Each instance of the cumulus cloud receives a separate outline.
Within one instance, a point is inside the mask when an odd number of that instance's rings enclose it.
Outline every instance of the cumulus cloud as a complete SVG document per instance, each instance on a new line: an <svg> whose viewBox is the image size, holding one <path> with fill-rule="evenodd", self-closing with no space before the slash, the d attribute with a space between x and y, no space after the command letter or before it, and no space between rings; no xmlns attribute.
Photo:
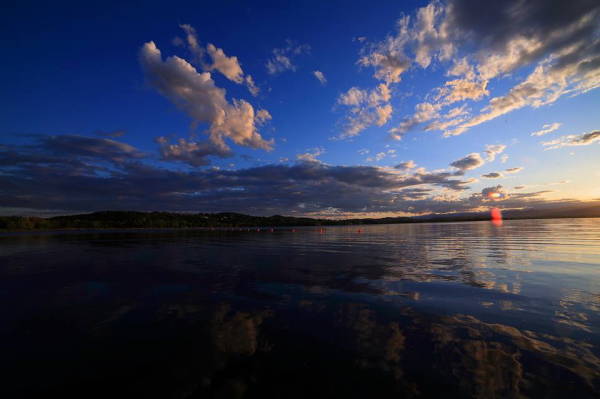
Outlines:
<svg viewBox="0 0 600 399"><path fill-rule="evenodd" d="M494 97L473 116L442 120L444 113L439 112L425 130L441 130L446 137L462 134L469 129L523 107L537 108L554 102L565 94L576 95L600 87L600 3L589 0L578 0L568 3L540 0L527 1L511 0L491 3L475 0L452 0L445 3L434 1L417 11L415 16L402 16L397 23L397 31L379 43L366 45L358 64L375 68L374 77L389 84L399 82L401 75L414 64L426 69L436 60L453 62L446 75L459 77L434 90L437 110L456 102L478 101L490 95L488 84L491 79L499 79L524 66L534 67L529 75L503 95ZM415 125L415 117L406 119L406 123L398 128L399 132Z"/></svg>
<svg viewBox="0 0 600 399"><path fill-rule="evenodd" d="M487 161L491 162L495 160L496 156L501 153L506 149L506 145L500 144L496 145L486 145L486 149L484 152Z"/></svg>
<svg viewBox="0 0 600 399"><path fill-rule="evenodd" d="M192 54L194 63L202 67L206 71L211 71L215 70L219 72L229 80L239 84L245 84L252 95L257 96L260 90L256 85L251 75L245 75L237 57L233 56L227 56L223 50L208 42L205 50L201 45L197 37L196 30L189 24L184 24L179 26L185 31L188 48ZM205 62L205 56L207 53L211 60L210 63Z"/></svg>
<svg viewBox="0 0 600 399"><path fill-rule="evenodd" d="M543 142L542 144L546 150L559 148L567 146L583 146L592 144L596 142L600 141L600 130L594 131L577 135L570 135L562 136L557 139L551 141Z"/></svg>
<svg viewBox="0 0 600 399"><path fill-rule="evenodd" d="M562 123L553 123L551 124L547 124L543 125L542 129L531 133L531 136L540 136L545 135L554 131L555 131L560 128L561 124Z"/></svg>
<svg viewBox="0 0 600 399"><path fill-rule="evenodd" d="M322 72L318 70L314 70L316 71L313 71L313 75L317 78L322 85L324 85L327 83L327 79L326 78Z"/></svg>
<svg viewBox="0 0 600 399"><path fill-rule="evenodd" d="M505 170L505 172L510 173L517 173L523 170L525 168L521 167L515 167L513 168L509 168Z"/></svg>
<svg viewBox="0 0 600 399"><path fill-rule="evenodd" d="M208 132L210 141L216 146L225 150L230 150L224 139L228 139L239 145L268 150L272 149L273 141L264 140L257 129L257 124L263 120L261 110L257 114L252 106L244 100L234 99L232 103L227 100L225 90L216 86L209 72L198 72L193 66L183 59L176 56L172 56L163 61L160 51L153 42L147 42L140 51L140 61L149 84L179 108L187 114L197 123L205 123L209 125Z"/></svg>
<svg viewBox="0 0 600 399"><path fill-rule="evenodd" d="M286 40L287 46L283 48L275 48L272 52L272 56L265 65L268 73L272 75L276 75L289 70L294 71L296 70L296 66L293 62L294 58L299 55L309 53L312 48L307 44L298 44L290 40Z"/></svg>
<svg viewBox="0 0 600 399"><path fill-rule="evenodd" d="M508 161L509 157L507 154L503 154L500 158L501 163L506 163Z"/></svg>
<svg viewBox="0 0 600 399"><path fill-rule="evenodd" d="M349 112L346 118L345 124L343 132L336 137L342 139L355 136L359 134L365 129L373 125L382 126L388 122L392 114L392 107L389 103L391 96L391 92L388 85L382 83L372 90L365 90L354 87L350 88L347 92L343 93L338 97L337 104L349 107Z"/></svg>
<svg viewBox="0 0 600 399"><path fill-rule="evenodd" d="M487 4L471 0L455 0L448 6L446 23L451 29L457 39L462 37L465 42L476 45L476 51L471 57L477 64L477 72L481 79L486 80L502 76L522 66L534 64L534 70L523 81L512 88L507 95L494 97L480 113L451 130L444 132L448 136L460 134L473 127L520 108L529 106L535 108L552 103L565 94L576 95L600 86L600 43L598 36L600 21L600 5L595 1L579 0L564 5L549 1L537 0L526 2L515 0ZM494 18L481 18L484 14Z"/></svg>
<svg viewBox="0 0 600 399"><path fill-rule="evenodd" d="M213 62L207 66L207 70L217 70L230 80L240 84L244 82L244 74L236 56L227 57L223 50L214 46L215 45L209 43L207 46L207 52Z"/></svg>
<svg viewBox="0 0 600 399"><path fill-rule="evenodd" d="M479 153L470 153L470 154L451 163L450 165L464 172L465 171L475 169L483 165L486 162L482 158Z"/></svg>

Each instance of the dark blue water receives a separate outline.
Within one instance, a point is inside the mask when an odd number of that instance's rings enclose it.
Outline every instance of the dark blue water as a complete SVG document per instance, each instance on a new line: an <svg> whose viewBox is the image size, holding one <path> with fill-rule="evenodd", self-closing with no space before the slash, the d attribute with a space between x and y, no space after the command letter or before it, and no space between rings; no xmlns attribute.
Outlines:
<svg viewBox="0 0 600 399"><path fill-rule="evenodd" d="M598 397L600 393L600 219L566 219L562 220L509 221L498 227L488 222L392 225L353 227L328 227L324 233L311 229L251 232L158 231L14 234L0 235L0 335L3 397L131 397L192 398L423 397L530 398Z"/></svg>

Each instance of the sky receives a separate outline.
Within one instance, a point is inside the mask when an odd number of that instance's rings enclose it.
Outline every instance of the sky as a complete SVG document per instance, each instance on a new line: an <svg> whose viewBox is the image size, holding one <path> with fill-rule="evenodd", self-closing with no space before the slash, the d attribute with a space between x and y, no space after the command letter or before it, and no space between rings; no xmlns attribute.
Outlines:
<svg viewBox="0 0 600 399"><path fill-rule="evenodd" d="M485 2L474 0L414 1L243 2L107 2L88 4L77 2L17 2L6 8L0 17L3 58L0 75L0 214L61 214L108 210L203 212L233 211L252 214L333 217L395 216L475 211L493 208L512 209L574 206L600 199L600 3L595 0L554 1L548 0Z"/></svg>

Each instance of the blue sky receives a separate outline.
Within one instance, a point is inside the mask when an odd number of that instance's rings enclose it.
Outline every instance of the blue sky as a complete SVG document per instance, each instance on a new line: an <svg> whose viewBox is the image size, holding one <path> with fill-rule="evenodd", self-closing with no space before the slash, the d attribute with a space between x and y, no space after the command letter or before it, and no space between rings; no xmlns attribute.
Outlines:
<svg viewBox="0 0 600 399"><path fill-rule="evenodd" d="M284 6L281 2L161 3L18 3L2 16L3 51L0 132L0 207L6 214L33 211L63 212L120 209L200 211L239 211L260 214L278 213L335 216L387 215L475 210L489 207L486 188L503 194L495 205L511 208L570 205L600 198L598 158L600 135L600 65L600 7L592 1L484 4L470 0L451 1L361 2L304 2Z"/></svg>

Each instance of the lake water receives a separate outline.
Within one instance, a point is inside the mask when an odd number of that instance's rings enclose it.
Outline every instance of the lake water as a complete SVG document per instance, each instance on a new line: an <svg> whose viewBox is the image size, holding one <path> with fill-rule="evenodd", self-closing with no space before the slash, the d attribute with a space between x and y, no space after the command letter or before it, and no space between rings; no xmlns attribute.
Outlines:
<svg viewBox="0 0 600 399"><path fill-rule="evenodd" d="M163 231L0 234L0 339L2 362L0 391L6 398L37 397L117 398L213 398L410 397L583 398L600 396L600 219L509 221L498 227L488 222L386 225L354 227L305 228L268 231Z"/></svg>

